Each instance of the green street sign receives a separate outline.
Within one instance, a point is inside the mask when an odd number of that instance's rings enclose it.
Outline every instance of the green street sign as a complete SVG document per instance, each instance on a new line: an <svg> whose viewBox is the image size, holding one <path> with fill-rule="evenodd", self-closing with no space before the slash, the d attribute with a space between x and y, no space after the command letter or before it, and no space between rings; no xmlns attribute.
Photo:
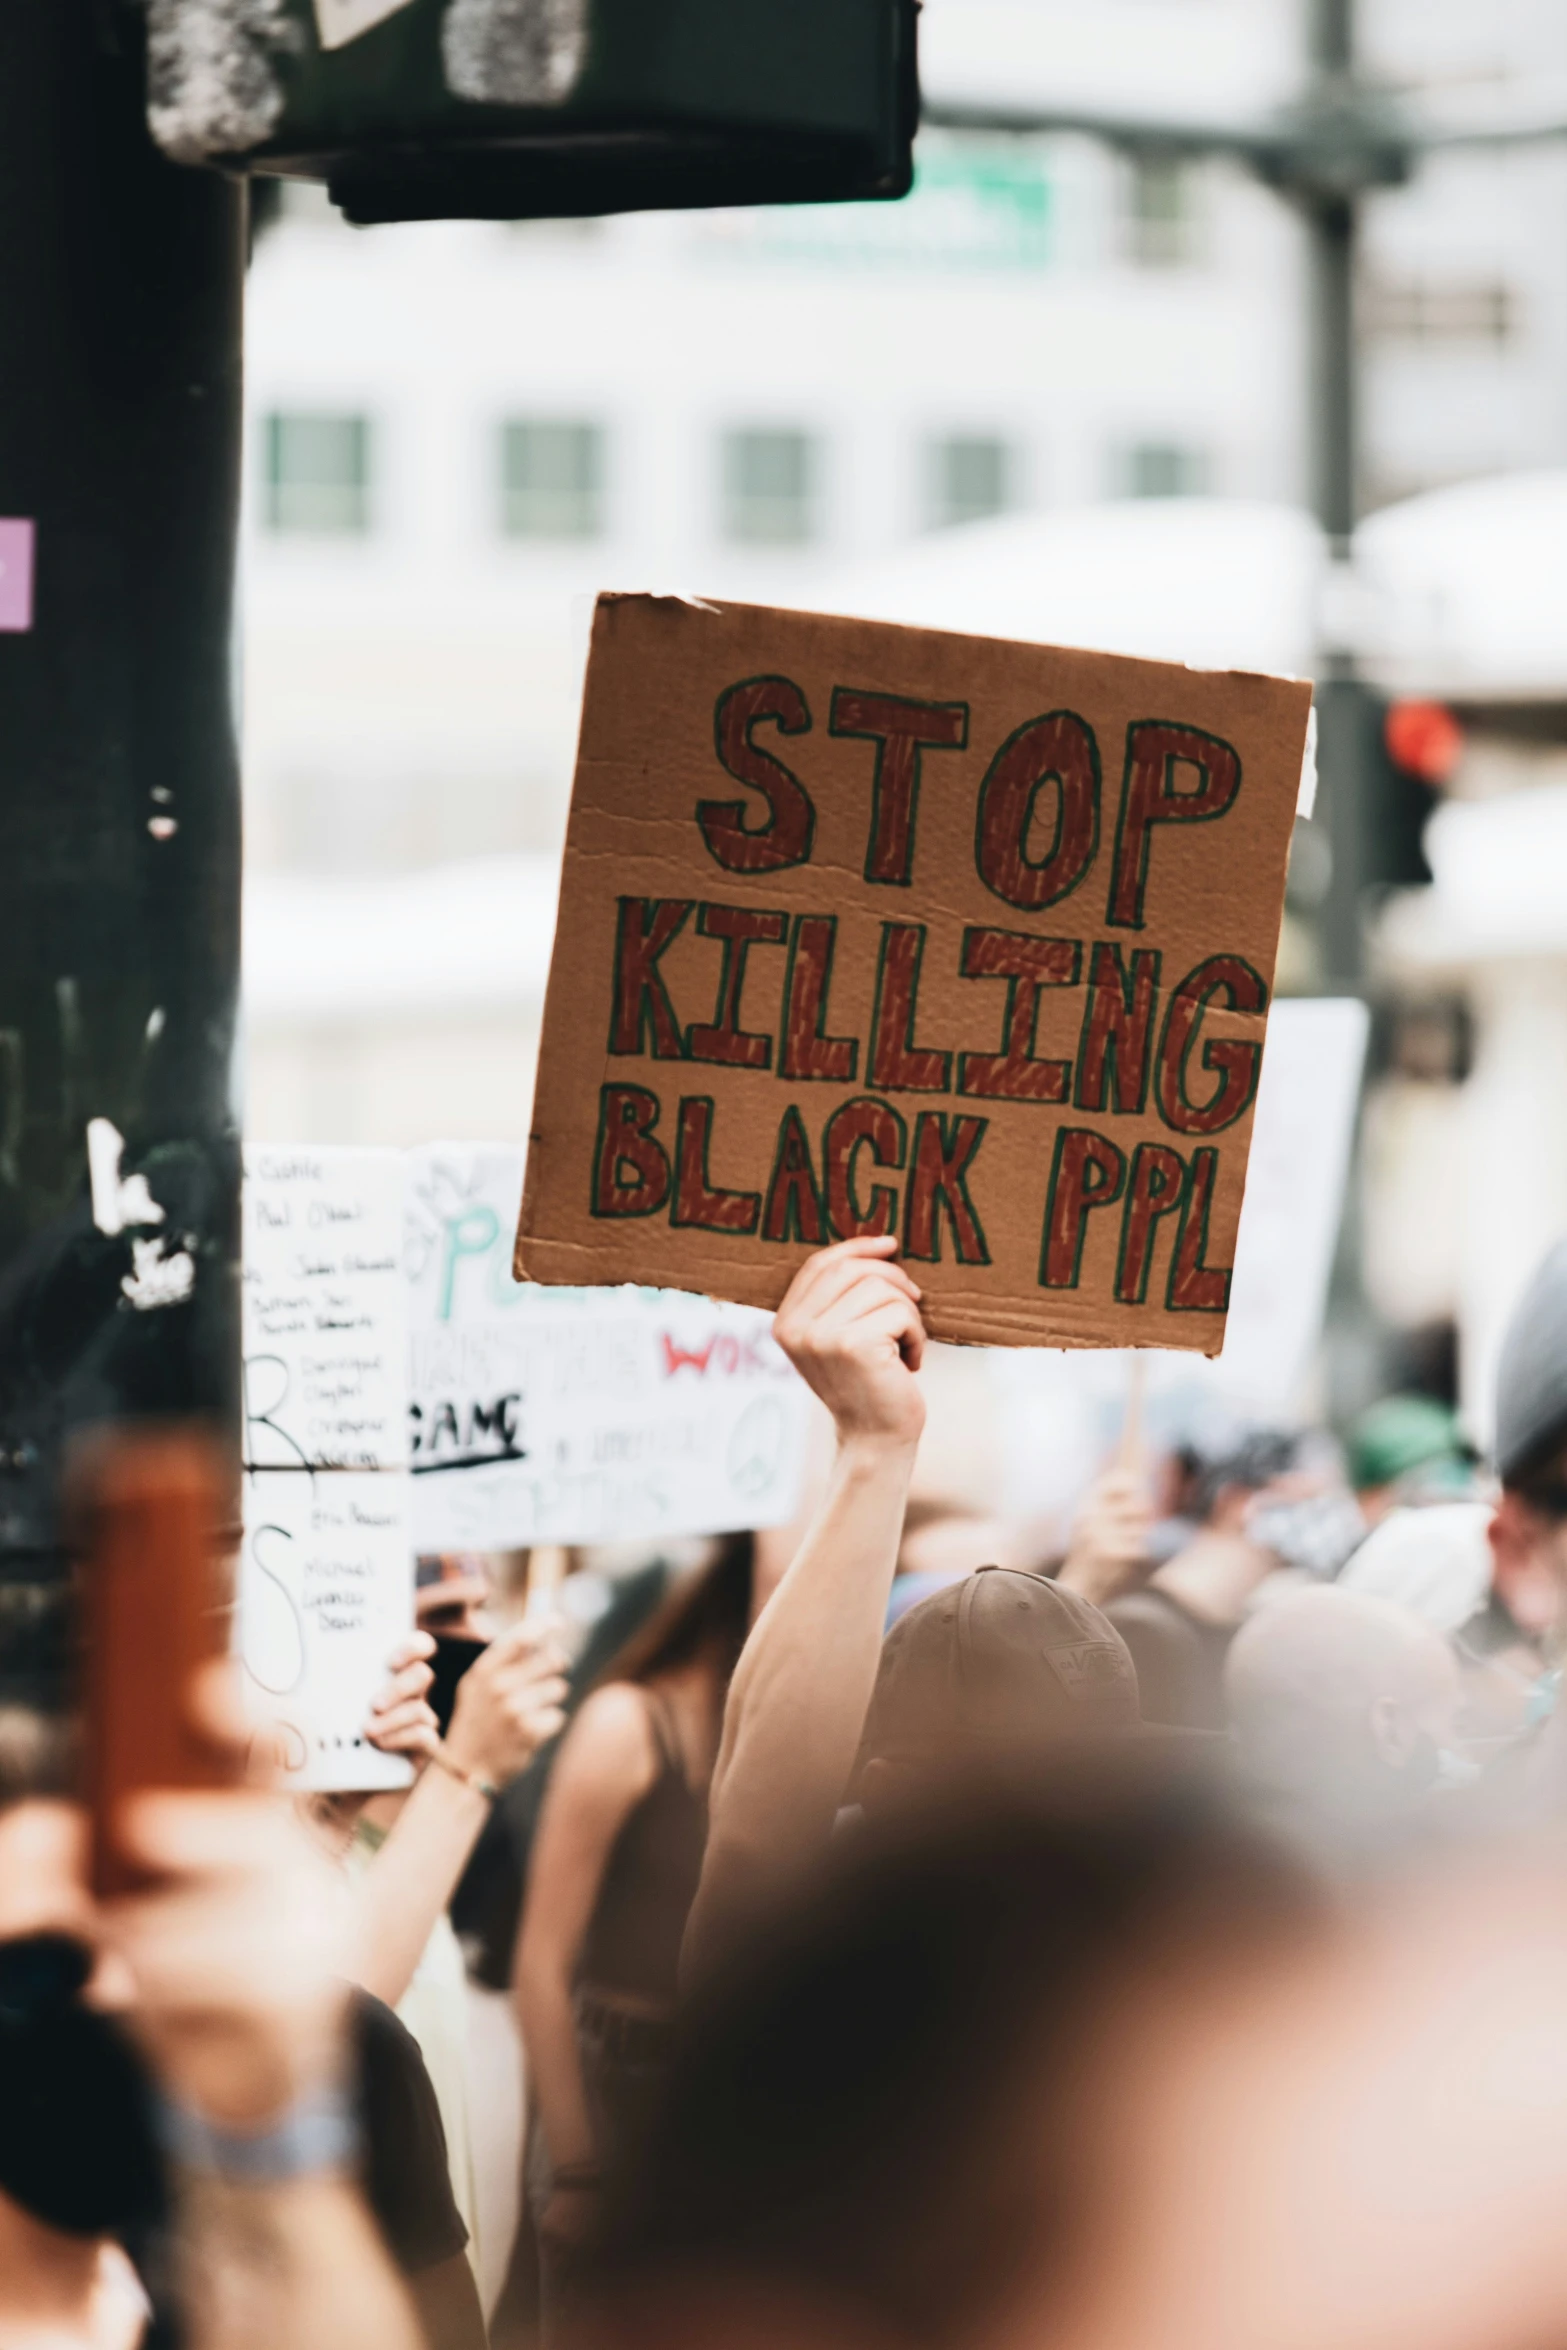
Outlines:
<svg viewBox="0 0 1567 2350"><path fill-rule="evenodd" d="M1055 261L1054 193L1050 168L1034 143L947 137L927 130L919 140L912 192L899 206L843 204L743 211L705 221L698 232L703 249L738 260L930 271L1041 271Z"/></svg>

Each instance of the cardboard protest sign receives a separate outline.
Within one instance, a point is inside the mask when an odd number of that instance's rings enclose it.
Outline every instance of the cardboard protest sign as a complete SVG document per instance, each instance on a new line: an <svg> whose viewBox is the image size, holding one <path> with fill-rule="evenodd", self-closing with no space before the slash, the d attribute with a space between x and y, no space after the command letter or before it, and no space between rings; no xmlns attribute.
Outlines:
<svg viewBox="0 0 1567 2350"><path fill-rule="evenodd" d="M517 1283L510 1270L511 1237L523 1181L523 1153L512 1146L437 1145L410 1154L407 1211L414 1542L420 1552L700 1534L783 1522L796 1508L806 1432L806 1392L770 1337L766 1317L746 1308L656 1290L541 1288Z"/></svg>
<svg viewBox="0 0 1567 2350"><path fill-rule="evenodd" d="M790 612L634 597L602 599L596 612L515 1268L539 1283L650 1282L772 1308L809 1249L850 1234L896 1232L937 1338L1006 1344L1159 1345L1216 1353L1221 1346L1310 701L1308 685Z"/></svg>
<svg viewBox="0 0 1567 2350"><path fill-rule="evenodd" d="M372 1700L386 1681L388 1658L413 1628L414 1565L409 1535L407 1473L250 1471L244 1479L244 1542L239 1588L237 1651L255 1709L282 1735L287 1783L300 1790L369 1790L405 1787L412 1775L406 1758L381 1754L363 1736Z"/></svg>

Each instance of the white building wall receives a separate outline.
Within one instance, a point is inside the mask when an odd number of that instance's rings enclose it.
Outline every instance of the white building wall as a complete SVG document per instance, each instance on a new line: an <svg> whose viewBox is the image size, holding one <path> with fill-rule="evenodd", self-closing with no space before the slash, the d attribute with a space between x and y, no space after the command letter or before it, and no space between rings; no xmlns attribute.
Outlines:
<svg viewBox="0 0 1567 2350"><path fill-rule="evenodd" d="M345 1016L322 940L326 901L290 876L373 876L503 854L549 863L564 825L587 612L600 587L671 586L722 597L830 602L835 572L893 552L923 528L925 446L941 433L996 433L1017 451L1016 496L1040 507L1094 502L1122 487L1126 452L1138 443L1193 452L1219 495L1294 501L1303 496L1302 246L1290 210L1228 165L1195 172L1186 260L1155 268L1131 256L1128 167L1086 139L964 145L926 136L934 188L905 206L802 213L652 216L578 225L433 224L353 232L309 196L261 243L251 274L248 347L252 472L245 573L247 806L251 868L269 884L251 919L248 1067L251 1130L276 1139L385 1139L524 1131L545 943L488 990L396 893L363 933L369 1007ZM1453 160L1373 208L1367 272L1379 283L1516 284L1520 331L1502 344L1378 337L1368 354L1369 479L1396 485L1561 455L1567 159ZM927 85L953 95L1093 99L1207 115L1246 114L1287 95L1301 66L1297 0L932 0L921 27ZM362 539L282 537L265 528L259 471L261 421L271 412L363 413L373 430L372 527ZM1363 0L1370 44L1386 67L1454 80L1563 62L1567 14L1542 0L1498 0L1482 15L1456 0ZM507 540L497 525L497 431L506 416L592 419L606 433L605 531L584 545ZM822 450L820 536L799 550L734 548L719 529L719 450L726 427L772 423L810 431ZM411 963L428 978L415 1022L396 983ZM978 192L984 168L1023 177L1014 198ZM493 900L475 880L473 922L492 920Z"/></svg>

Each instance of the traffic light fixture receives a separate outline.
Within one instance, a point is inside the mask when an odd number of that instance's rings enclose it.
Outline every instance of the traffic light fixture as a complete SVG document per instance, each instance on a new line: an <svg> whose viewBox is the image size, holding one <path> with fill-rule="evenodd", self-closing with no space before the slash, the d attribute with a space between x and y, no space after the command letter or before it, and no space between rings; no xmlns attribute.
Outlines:
<svg viewBox="0 0 1567 2350"><path fill-rule="evenodd" d="M332 198L355 223L442 217L566 217L626 211L899 197L909 189L918 104L914 0L268 0L240 11L217 0L150 0L149 111L154 136L172 158L231 170L325 181Z"/></svg>

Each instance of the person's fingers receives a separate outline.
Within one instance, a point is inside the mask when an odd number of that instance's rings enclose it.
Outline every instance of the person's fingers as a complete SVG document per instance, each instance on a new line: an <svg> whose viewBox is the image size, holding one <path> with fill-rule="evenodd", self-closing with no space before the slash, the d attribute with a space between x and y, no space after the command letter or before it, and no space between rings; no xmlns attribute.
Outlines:
<svg viewBox="0 0 1567 2350"><path fill-rule="evenodd" d="M920 1320L917 1302L885 1281L865 1279L859 1282L817 1319L813 1326L811 1345L829 1351L840 1347L849 1333L886 1312L894 1310L915 1321Z"/></svg>
<svg viewBox="0 0 1567 2350"><path fill-rule="evenodd" d="M478 1661L487 1668L487 1678L497 1679L521 1672L549 1675L563 1671L567 1660L554 1627L546 1623L524 1621L510 1627L491 1642L484 1659Z"/></svg>
<svg viewBox="0 0 1567 2350"><path fill-rule="evenodd" d="M846 1311L850 1316L873 1310L889 1296L897 1296L917 1307L920 1292L900 1267L876 1262L868 1264L850 1261L835 1268L833 1279L818 1290L809 1313L797 1318L786 1318L786 1311L781 1309L774 1332L786 1352L808 1355L827 1331L839 1325Z"/></svg>
<svg viewBox="0 0 1567 2350"><path fill-rule="evenodd" d="M810 1260L792 1285L779 1310L781 1315L810 1317L853 1281L874 1270L917 1295L917 1286L905 1267L895 1261L896 1238L889 1235L844 1242Z"/></svg>
<svg viewBox="0 0 1567 2350"><path fill-rule="evenodd" d="M823 1333L822 1358L873 1358L890 1341L911 1369L917 1368L923 1352L924 1333L918 1310L907 1300L892 1296L835 1323L831 1330Z"/></svg>
<svg viewBox="0 0 1567 2350"><path fill-rule="evenodd" d="M370 1712L373 1717L386 1715L411 1699L422 1698L435 1679L432 1668L422 1661L415 1661L405 1665L385 1684L372 1701Z"/></svg>
<svg viewBox="0 0 1567 2350"><path fill-rule="evenodd" d="M396 1674L408 1665L427 1660L435 1654L436 1643L432 1635L422 1630L417 1630L393 1650L386 1660L386 1668L389 1674Z"/></svg>
<svg viewBox="0 0 1567 2350"><path fill-rule="evenodd" d="M367 1734L367 1741L380 1752L415 1759L428 1758L442 1742L439 1727L433 1717L428 1723L411 1727L395 1735Z"/></svg>
<svg viewBox="0 0 1567 2350"><path fill-rule="evenodd" d="M536 1652L542 1647L546 1637L545 1627L536 1621L520 1619L501 1630L489 1644L485 1660L493 1670Z"/></svg>
<svg viewBox="0 0 1567 2350"><path fill-rule="evenodd" d="M526 1712L531 1714L541 1708L559 1708L564 1706L569 1693L567 1681L559 1675L551 1675L541 1679L524 1681L508 1693L509 1701L518 1713Z"/></svg>
<svg viewBox="0 0 1567 2350"><path fill-rule="evenodd" d="M364 1734L373 1745L384 1746L390 1741L399 1740L412 1731L438 1731L438 1724L434 1712L423 1698L407 1701L368 1724Z"/></svg>
<svg viewBox="0 0 1567 2350"><path fill-rule="evenodd" d="M884 1256L893 1253L898 1245L895 1234L852 1236L845 1240L829 1244L813 1253L798 1269L791 1284L792 1291L803 1292L827 1268L848 1257Z"/></svg>
<svg viewBox="0 0 1567 2350"><path fill-rule="evenodd" d="M898 1245L895 1235L855 1237L813 1254L795 1276L780 1306L778 1319L793 1321L811 1314L822 1301L867 1263L884 1262L894 1256Z"/></svg>

